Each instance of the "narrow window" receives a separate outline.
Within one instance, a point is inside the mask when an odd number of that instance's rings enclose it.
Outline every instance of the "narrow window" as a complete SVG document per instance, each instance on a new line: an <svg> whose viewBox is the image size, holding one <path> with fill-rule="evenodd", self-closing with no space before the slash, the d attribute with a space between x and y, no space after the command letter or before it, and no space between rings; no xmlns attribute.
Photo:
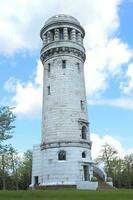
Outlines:
<svg viewBox="0 0 133 200"><path fill-rule="evenodd" d="M47 87L48 91L48 95L50 95L50 86Z"/></svg>
<svg viewBox="0 0 133 200"><path fill-rule="evenodd" d="M64 39L64 36L63 29L60 29L59 32L59 39L62 40Z"/></svg>
<svg viewBox="0 0 133 200"><path fill-rule="evenodd" d="M78 72L80 73L80 64L78 63L76 63Z"/></svg>
<svg viewBox="0 0 133 200"><path fill-rule="evenodd" d="M49 62L48 64L48 72L52 71L51 70L51 66Z"/></svg>
<svg viewBox="0 0 133 200"><path fill-rule="evenodd" d="M55 29L51 30L51 41L55 40L54 39L54 30Z"/></svg>
<svg viewBox="0 0 133 200"><path fill-rule="evenodd" d="M76 30L76 41L78 41L78 32Z"/></svg>
<svg viewBox="0 0 133 200"><path fill-rule="evenodd" d="M66 68L66 60L62 60L62 68Z"/></svg>
<svg viewBox="0 0 133 200"><path fill-rule="evenodd" d="M84 152L82 152L82 158L86 158L86 153Z"/></svg>
<svg viewBox="0 0 133 200"><path fill-rule="evenodd" d="M84 109L84 103L81 99L80 104L82 112Z"/></svg>
<svg viewBox="0 0 133 200"><path fill-rule="evenodd" d="M66 152L63 150L61 150L58 154L58 160L66 160Z"/></svg>
<svg viewBox="0 0 133 200"><path fill-rule="evenodd" d="M68 40L71 40L71 29L68 29Z"/></svg>
<svg viewBox="0 0 133 200"><path fill-rule="evenodd" d="M82 139L86 139L86 133L87 131L86 126L83 126L81 131L82 133Z"/></svg>

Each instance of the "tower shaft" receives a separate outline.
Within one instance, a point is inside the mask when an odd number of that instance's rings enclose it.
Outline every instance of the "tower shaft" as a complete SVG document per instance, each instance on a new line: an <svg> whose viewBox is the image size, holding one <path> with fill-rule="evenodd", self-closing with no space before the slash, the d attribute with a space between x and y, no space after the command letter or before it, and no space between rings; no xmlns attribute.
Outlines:
<svg viewBox="0 0 133 200"><path fill-rule="evenodd" d="M79 181L89 181L92 176L91 144L90 139L89 127L86 96L85 89L84 73L85 51L83 44L83 39L85 35L84 29L76 19L67 15L58 15L47 20L44 26L41 30L40 35L43 42L43 46L41 50L41 55L40 57L44 67L43 90L42 126L42 134L41 149L36 156L41 157L40 162L39 181L43 186L51 185L72 185L76 186Z"/></svg>

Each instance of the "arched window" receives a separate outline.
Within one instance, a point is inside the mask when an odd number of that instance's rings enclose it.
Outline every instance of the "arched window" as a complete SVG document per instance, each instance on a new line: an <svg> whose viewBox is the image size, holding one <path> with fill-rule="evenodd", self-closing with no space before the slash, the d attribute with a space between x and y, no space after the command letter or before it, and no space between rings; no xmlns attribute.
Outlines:
<svg viewBox="0 0 133 200"><path fill-rule="evenodd" d="M64 150L60 150L62 151L59 151L58 156L58 160L66 160L66 152Z"/></svg>
<svg viewBox="0 0 133 200"><path fill-rule="evenodd" d="M86 152L82 152L82 158L86 158Z"/></svg>
<svg viewBox="0 0 133 200"><path fill-rule="evenodd" d="M81 132L82 130L82 139L86 139L86 133L87 131L86 126L83 126Z"/></svg>

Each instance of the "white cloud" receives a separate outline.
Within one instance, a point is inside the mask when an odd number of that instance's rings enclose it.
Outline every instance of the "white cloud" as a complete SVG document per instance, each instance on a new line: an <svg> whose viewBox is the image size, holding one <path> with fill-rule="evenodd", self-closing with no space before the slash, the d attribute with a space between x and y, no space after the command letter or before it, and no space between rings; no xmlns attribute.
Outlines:
<svg viewBox="0 0 133 200"><path fill-rule="evenodd" d="M67 1L63 0L55 0L57 1L51 0L47 1L41 0L37 1L27 0L29 1L23 0L15 0L12 2L9 0L2 0L0 9L1 15L1 24L0 41L3 42L3 47L5 52L20 50L22 48L33 49L38 47L37 41L39 40L39 31L41 27L44 23L46 19L52 15L62 13L73 15L79 19L84 26L86 30L86 34L88 40L89 48L90 46L94 47L94 45L100 44L107 39L107 36L119 26L119 20L118 16L117 9L120 4L122 0L111 0L108 2L105 0L85 0L84 3L80 0L76 0L76 4L70 0ZM84 14L78 11L80 10L84 10ZM8 9L6 8L8 4Z"/></svg>
<svg viewBox="0 0 133 200"><path fill-rule="evenodd" d="M129 63L128 69L126 73L126 76L128 80L125 82L121 82L120 88L121 88L124 93L124 94L133 96L133 63L131 63L130 65Z"/></svg>
<svg viewBox="0 0 133 200"><path fill-rule="evenodd" d="M117 107L125 109L133 110L133 99L127 98L119 98L117 99L89 99L88 102L89 105L106 105L110 106Z"/></svg>
<svg viewBox="0 0 133 200"><path fill-rule="evenodd" d="M28 0L16 0L12 1L8 0L1 0L0 5L1 3L0 10L1 15L0 18L0 44L1 42L0 49L0 53L3 54L12 54L21 50L25 50L26 49L32 51L38 49L40 45L39 35L39 31L45 20L43 20L49 16L49 13L53 13L54 7L56 7L56 2L52 0L46 1L42 0L36 1Z"/></svg>
<svg viewBox="0 0 133 200"><path fill-rule="evenodd" d="M42 100L42 82L43 66L42 66L40 61L39 60L37 64L35 76L33 81L29 81L28 83L23 83L13 78L9 79L5 84L5 89L9 92L13 92L16 94L11 98L10 103L11 105L16 107L15 109L15 113L20 116L26 116L30 117L41 116Z"/></svg>
<svg viewBox="0 0 133 200"><path fill-rule="evenodd" d="M15 92L16 90L16 85L18 81L18 80L13 77L11 77L5 82L4 87L4 89L9 92Z"/></svg>
<svg viewBox="0 0 133 200"><path fill-rule="evenodd" d="M38 50L39 52L40 46L39 31L48 17L55 14L62 13L73 15L79 20L84 27L86 32L85 43L87 59L85 65L85 74L87 95L99 97L109 86L107 81L112 77L121 74L123 64L128 64L132 56L132 52L126 43L124 43L121 39L114 37L115 33L118 31L120 23L118 13L119 6L122 2L122 0L84 0L84 4L82 0L77 0L76 4L70 0L51 0L47 1L41 0L37 1L27 0L15 0L11 2L10 0L2 0L0 10L1 15L0 38L1 45L0 48L0 53L11 54L21 50ZM38 64L38 68L36 72L35 79L26 83L22 81L17 81L15 85L13 82L11 88L16 87L16 93L12 100L15 102L18 108L17 112L27 113L32 113L33 106L28 105L31 104L36 105L36 109L40 110L39 98L37 94L41 94L42 77L41 64ZM126 105L133 104L129 98ZM116 99L114 104L108 103L108 105L116 105L118 101ZM26 96L24 102L20 98L24 95ZM22 102L25 103L25 106L22 106ZM14 81L11 79L10 84ZM79 10L84 11L84 13L79 11ZM123 103L121 98L121 105ZM6 9L8 4L8 10ZM27 93L31 94L33 95L28 95ZM131 81L130 85L132 85Z"/></svg>
<svg viewBox="0 0 133 200"><path fill-rule="evenodd" d="M85 64L86 83L87 93L90 97L98 92L104 91L108 86L108 82L109 78L117 75L121 73L122 68L124 64L128 63L129 61L132 57L132 53L127 44L123 43L120 39L116 38L114 38L109 40L105 43L102 43L102 45L96 47L91 50L87 50L87 61Z"/></svg>
<svg viewBox="0 0 133 200"><path fill-rule="evenodd" d="M128 154L133 153L133 149L125 149L119 139L115 138L110 135L104 135L100 137L100 136L94 133L93 132L90 136L92 143L92 158L94 159L98 157L96 156L98 156L103 145L107 143L108 144L112 146L118 151L118 155L123 158L126 154Z"/></svg>
<svg viewBox="0 0 133 200"><path fill-rule="evenodd" d="M34 85L30 82L25 85L21 83L17 83L16 88L16 93L14 97L12 98L12 102L16 108L15 110L16 114L26 115L30 115L32 117L37 115L41 113L40 110L41 112L42 103L41 105L42 99L42 87L38 86L40 87Z"/></svg>
<svg viewBox="0 0 133 200"><path fill-rule="evenodd" d="M131 49L129 49L128 44L124 43L119 39L117 38L113 38L113 39L109 41L105 54L105 55L108 59L107 60L107 64L110 72L117 73L119 69L119 67L120 67L124 64L128 63L130 59L131 59L133 55Z"/></svg>
<svg viewBox="0 0 133 200"><path fill-rule="evenodd" d="M43 73L44 69L43 71L43 66L40 60L39 59L36 67L35 76L35 83L41 86L43 85Z"/></svg>

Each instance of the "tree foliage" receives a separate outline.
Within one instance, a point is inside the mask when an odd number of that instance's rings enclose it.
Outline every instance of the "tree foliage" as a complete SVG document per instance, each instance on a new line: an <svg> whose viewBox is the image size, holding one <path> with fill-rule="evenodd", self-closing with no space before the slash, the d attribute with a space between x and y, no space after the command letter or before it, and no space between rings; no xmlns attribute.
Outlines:
<svg viewBox="0 0 133 200"><path fill-rule="evenodd" d="M104 144L102 148L100 154L96 160L98 161L96 162L103 162L104 164L105 170L107 174L107 176L112 177L114 186L118 187L119 188L133 188L133 154L126 155L124 158L120 158L119 154L118 156L118 152L115 148L108 144Z"/></svg>
<svg viewBox="0 0 133 200"><path fill-rule="evenodd" d="M32 152L29 150L24 153L23 156L18 153L13 147L10 147L10 148L7 155L6 153L4 157L5 161L5 165L4 163L5 169L4 173L5 179L5 189L11 189L15 190L22 189L28 189L31 182L32 161ZM0 156L0 189L3 189L3 180L1 177L3 176L2 163L2 159Z"/></svg>
<svg viewBox="0 0 133 200"><path fill-rule="evenodd" d="M114 165L117 159L118 155L118 154L117 150L113 147L106 143L106 144L103 145L99 156L97 160L102 161L103 161L105 166L105 170L108 176L112 177L113 173L113 171Z"/></svg>
<svg viewBox="0 0 133 200"><path fill-rule="evenodd" d="M26 150L28 151L24 153L23 160L21 164L18 169L18 172L20 180L21 180L20 185L21 189L27 189L29 186L31 182L32 165L32 152L30 150Z"/></svg>
<svg viewBox="0 0 133 200"><path fill-rule="evenodd" d="M13 137L13 131L15 127L13 123L16 117L13 113L12 110L12 108L10 108L6 106L4 107L0 107L0 152L6 151L7 149L7 145L5 145L2 143L9 139Z"/></svg>
<svg viewBox="0 0 133 200"><path fill-rule="evenodd" d="M5 157L5 154L8 154L9 152L10 145L5 143L6 141L7 140L13 137L13 131L15 127L13 123L16 117L13 113L11 108L10 108L6 106L4 107L0 107L0 147L1 163L1 173L3 189L6 189L6 161L7 157Z"/></svg>

